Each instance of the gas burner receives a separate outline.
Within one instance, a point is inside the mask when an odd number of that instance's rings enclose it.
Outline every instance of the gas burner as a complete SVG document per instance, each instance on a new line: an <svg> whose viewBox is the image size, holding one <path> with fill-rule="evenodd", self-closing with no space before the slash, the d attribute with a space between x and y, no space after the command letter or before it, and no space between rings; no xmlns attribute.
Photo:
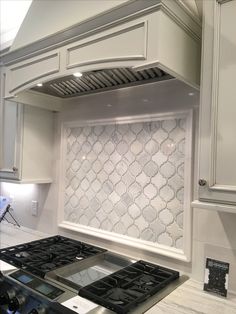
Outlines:
<svg viewBox="0 0 236 314"><path fill-rule="evenodd" d="M107 250L64 237L60 236L53 236L55 237L46 238L38 241L30 242L26 244L7 248L0 250L0 260L7 262L11 261L12 265L22 268L39 276L44 277L47 272L54 270L60 267L68 265L101 253L105 252Z"/></svg>
<svg viewBox="0 0 236 314"><path fill-rule="evenodd" d="M148 299L148 298L161 290L171 282L175 280L179 277L179 273L175 271L143 261L138 261L104 278L84 287L79 290L79 295L103 306L119 314L126 314L132 310L140 303Z"/></svg>

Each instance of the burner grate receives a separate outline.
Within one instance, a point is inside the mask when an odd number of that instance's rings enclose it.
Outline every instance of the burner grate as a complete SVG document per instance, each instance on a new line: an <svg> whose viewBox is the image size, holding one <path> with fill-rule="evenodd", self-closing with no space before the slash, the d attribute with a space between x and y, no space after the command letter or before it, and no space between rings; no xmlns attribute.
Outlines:
<svg viewBox="0 0 236 314"><path fill-rule="evenodd" d="M139 304L143 302L156 293L178 278L179 278L179 272L143 261L139 261L131 265L83 288L79 291L79 295L99 304L120 314L125 314L129 312Z"/></svg>
<svg viewBox="0 0 236 314"><path fill-rule="evenodd" d="M70 264L101 253L105 252L107 250L64 237L58 235L55 236L36 241L31 242L24 244L11 247L0 250L0 259L16 267L29 271L37 276L44 277L48 272Z"/></svg>

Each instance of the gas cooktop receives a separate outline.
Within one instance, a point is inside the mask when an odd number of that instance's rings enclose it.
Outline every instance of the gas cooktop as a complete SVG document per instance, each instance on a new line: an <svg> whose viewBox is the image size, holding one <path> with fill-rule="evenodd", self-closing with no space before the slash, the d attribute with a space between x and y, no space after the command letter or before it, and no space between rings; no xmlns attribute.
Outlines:
<svg viewBox="0 0 236 314"><path fill-rule="evenodd" d="M102 253L107 250L58 235L55 236L15 246L0 250L0 259L18 268L26 270L43 278L47 272L52 271L66 265L68 265Z"/></svg>
<svg viewBox="0 0 236 314"><path fill-rule="evenodd" d="M0 260L16 268L2 275L0 270L0 309L5 313L12 311L16 314L67 314L79 313L102 314L115 313L123 314L130 313L141 314L172 291L186 279L182 275L179 279L179 272L141 260L137 261L108 251L99 247L57 235L56 236L11 247L0 250Z"/></svg>

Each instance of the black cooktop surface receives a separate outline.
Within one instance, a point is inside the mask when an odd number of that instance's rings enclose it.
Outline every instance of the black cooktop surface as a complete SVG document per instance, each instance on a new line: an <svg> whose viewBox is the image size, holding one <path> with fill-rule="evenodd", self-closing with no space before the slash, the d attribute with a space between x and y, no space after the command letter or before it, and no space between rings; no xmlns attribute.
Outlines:
<svg viewBox="0 0 236 314"><path fill-rule="evenodd" d="M117 313L124 314L132 310L139 304L145 301L150 297L164 288L170 283L178 278L179 278L179 272L143 261L139 261L120 270L83 288L79 291L79 295L103 306Z"/></svg>
<svg viewBox="0 0 236 314"><path fill-rule="evenodd" d="M18 268L24 269L32 273L41 277L44 277L47 273L56 269L98 254L105 252L107 250L97 247L78 241L57 235L52 237L46 238L40 240L2 249L0 251L0 259Z"/></svg>

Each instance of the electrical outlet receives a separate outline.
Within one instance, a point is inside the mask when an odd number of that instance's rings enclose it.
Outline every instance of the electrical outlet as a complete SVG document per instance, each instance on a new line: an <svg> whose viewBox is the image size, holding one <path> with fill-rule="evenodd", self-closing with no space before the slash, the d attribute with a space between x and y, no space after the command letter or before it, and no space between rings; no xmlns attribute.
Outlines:
<svg viewBox="0 0 236 314"><path fill-rule="evenodd" d="M33 216L38 216L38 201L36 201L32 200L31 207L31 212Z"/></svg>

